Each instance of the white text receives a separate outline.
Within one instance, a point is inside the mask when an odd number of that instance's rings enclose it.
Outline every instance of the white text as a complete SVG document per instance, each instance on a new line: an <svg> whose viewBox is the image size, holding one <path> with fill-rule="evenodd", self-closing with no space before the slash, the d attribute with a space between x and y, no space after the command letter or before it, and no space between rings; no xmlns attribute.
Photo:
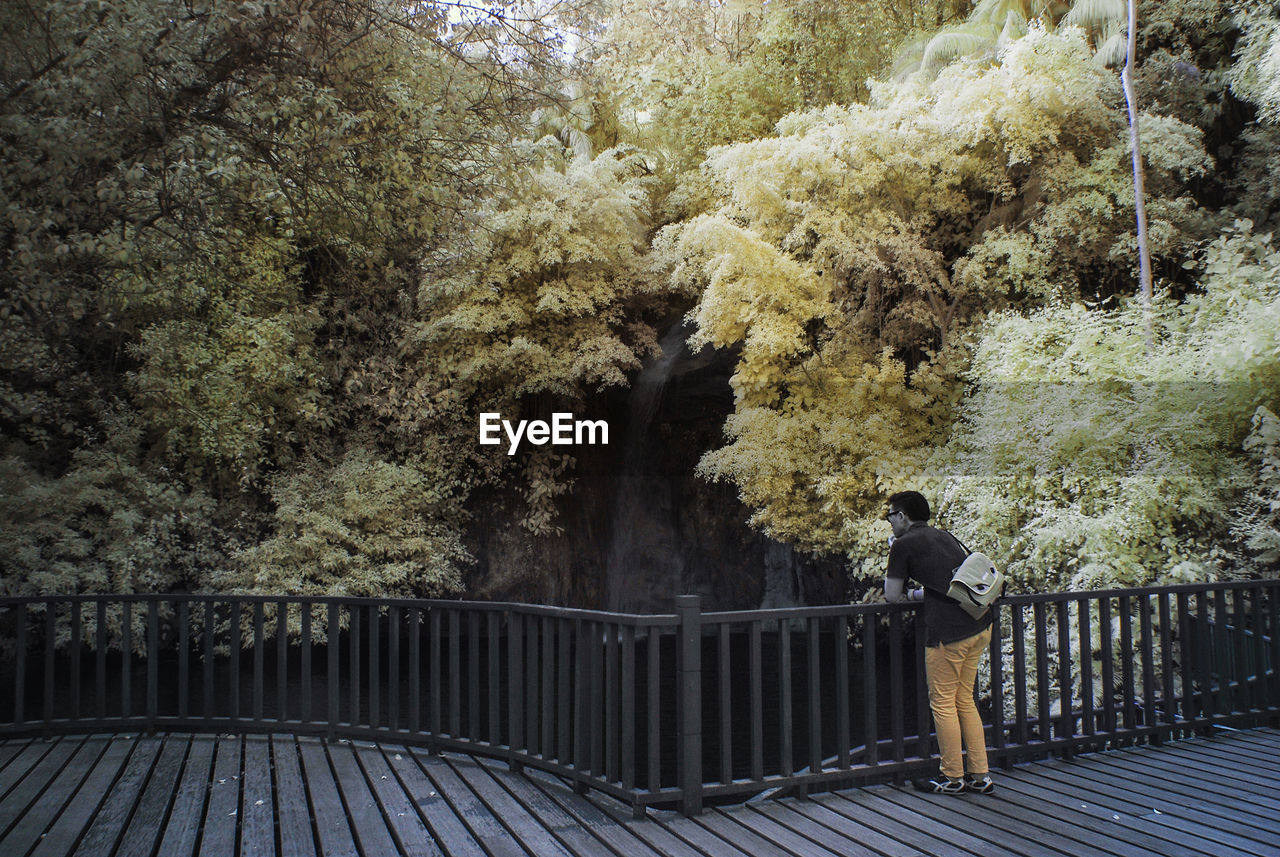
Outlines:
<svg viewBox="0 0 1280 857"><path fill-rule="evenodd" d="M496 445L502 442L500 429L505 433L509 443L508 455L514 455L523 439L535 445L543 445L549 442L556 445L608 444L609 425L605 420L575 420L572 413L555 412L550 423L540 420L520 420L515 424L502 418L499 413L488 412L480 415L479 437L481 445Z"/></svg>

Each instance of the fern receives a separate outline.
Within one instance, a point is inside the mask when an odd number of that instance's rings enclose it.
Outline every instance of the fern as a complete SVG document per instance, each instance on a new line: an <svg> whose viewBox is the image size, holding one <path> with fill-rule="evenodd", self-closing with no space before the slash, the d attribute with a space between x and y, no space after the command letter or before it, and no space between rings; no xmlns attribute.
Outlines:
<svg viewBox="0 0 1280 857"><path fill-rule="evenodd" d="M1075 0L1070 9L1062 19L1063 23L1080 27L1091 33L1103 33L1117 25L1122 27L1127 19L1127 6L1125 0Z"/></svg>

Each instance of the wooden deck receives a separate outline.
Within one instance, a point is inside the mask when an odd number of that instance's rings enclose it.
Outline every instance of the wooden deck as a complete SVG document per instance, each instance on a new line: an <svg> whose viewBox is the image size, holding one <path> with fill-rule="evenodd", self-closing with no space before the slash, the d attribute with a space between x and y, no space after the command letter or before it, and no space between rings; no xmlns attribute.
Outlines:
<svg viewBox="0 0 1280 857"><path fill-rule="evenodd" d="M1088 855L1260 855L1280 857L1280 730L1257 729L1174 743L1029 764L998 772L995 796L933 797L888 785L709 809L695 820L660 811L636 822L625 807L599 795L577 795L559 781L534 772L514 773L499 763L452 755L436 756L398 746L277 736L98 736L0 742L0 854L4 857L153 857L256 855L449 855L488 857L616 855L620 857L817 857L945 855L1054 857Z"/></svg>

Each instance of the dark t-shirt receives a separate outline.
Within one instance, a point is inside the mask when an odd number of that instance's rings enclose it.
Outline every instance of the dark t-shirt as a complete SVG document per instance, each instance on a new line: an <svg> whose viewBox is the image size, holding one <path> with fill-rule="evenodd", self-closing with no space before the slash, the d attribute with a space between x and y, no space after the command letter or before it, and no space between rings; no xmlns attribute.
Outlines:
<svg viewBox="0 0 1280 857"><path fill-rule="evenodd" d="M917 581L925 590L923 617L926 630L926 644L932 646L959 641L979 633L992 623L990 611L975 620L946 594L954 571L968 556L957 540L949 534L920 522L914 522L903 535L895 539L890 549L886 576L892 579Z"/></svg>

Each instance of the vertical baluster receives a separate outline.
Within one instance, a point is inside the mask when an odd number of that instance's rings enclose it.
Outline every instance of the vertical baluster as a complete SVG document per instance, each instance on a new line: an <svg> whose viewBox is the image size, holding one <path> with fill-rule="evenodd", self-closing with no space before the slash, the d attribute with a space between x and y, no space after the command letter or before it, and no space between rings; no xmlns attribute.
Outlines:
<svg viewBox="0 0 1280 857"><path fill-rule="evenodd" d="M214 601L208 600L204 602L204 610L202 682L202 706L203 716L207 721L216 717L214 686L215 670L215 649L216 607Z"/></svg>
<svg viewBox="0 0 1280 857"><path fill-rule="evenodd" d="M1114 635L1111 602L1110 597L1103 597L1099 602L1099 625L1102 660L1102 697L1100 701L1103 706L1103 731L1110 736L1116 732L1117 722L1114 694L1115 681L1114 674Z"/></svg>
<svg viewBox="0 0 1280 857"><path fill-rule="evenodd" d="M191 617L190 602L184 599L178 602L178 718L184 722L188 719L190 712L190 627Z"/></svg>
<svg viewBox="0 0 1280 857"><path fill-rule="evenodd" d="M100 722L107 718L106 696L106 660L108 644L107 633L106 602L98 599L95 606L95 649L95 686L97 718ZM19 628L20 634L25 625L25 608L19 608ZM25 655L25 649L20 639L18 649L20 666Z"/></svg>
<svg viewBox="0 0 1280 857"><path fill-rule="evenodd" d="M872 613L863 613L862 618L862 645L863 653L862 686L864 702L864 724L865 764L873 767L879 764L879 743L877 690L878 686L876 633L877 615Z"/></svg>
<svg viewBox="0 0 1280 857"><path fill-rule="evenodd" d="M572 683L571 668L572 646L572 625L567 618L561 617L556 620L558 654L557 659L557 689L556 699L557 719L556 758L563 764L572 761L571 739L572 731L571 711L572 707Z"/></svg>
<svg viewBox="0 0 1280 857"><path fill-rule="evenodd" d="M303 601L299 603L300 617L301 709L300 715L302 722L307 723L312 722L312 648L313 644L312 629L312 604L308 601Z"/></svg>
<svg viewBox="0 0 1280 857"><path fill-rule="evenodd" d="M819 618L809 617L807 658L808 666L807 684L808 688L809 765L811 772L821 771L823 758L822 747L822 727L820 690L822 682L820 667L821 648Z"/></svg>
<svg viewBox="0 0 1280 857"><path fill-rule="evenodd" d="M1080 661L1082 717L1081 725L1083 734L1091 737L1097 733L1094 701L1094 679L1092 629L1092 609L1093 599L1081 598L1076 601L1078 622L1079 638L1078 656Z"/></svg>
<svg viewBox="0 0 1280 857"><path fill-rule="evenodd" d="M468 736L469 740L479 742L483 735L481 723L482 717L480 698L481 685L480 670L480 612L471 609L468 613L467 632L467 640L468 669L466 682L468 689L468 713L469 717Z"/></svg>
<svg viewBox="0 0 1280 857"><path fill-rule="evenodd" d="M1250 689L1250 711L1261 711L1267 709L1267 701L1264 675L1265 663L1264 617L1262 602L1262 589L1260 584L1253 584L1246 590L1242 590L1242 596L1248 604L1247 619L1250 668L1248 672Z"/></svg>
<svg viewBox="0 0 1280 857"><path fill-rule="evenodd" d="M539 620L541 628L542 651L541 655L542 673L541 685L542 689L540 718L542 729L540 751L545 759L555 758L556 698L556 637L555 633L556 621L552 616L542 616ZM625 742L622 749L627 749ZM624 703L624 717L626 712Z"/></svg>
<svg viewBox="0 0 1280 857"><path fill-rule="evenodd" d="M763 717L763 638L761 620L753 620L748 624L747 635L748 703L751 757L751 778L759 780L764 776L763 749L764 738Z"/></svg>
<svg viewBox="0 0 1280 857"><path fill-rule="evenodd" d="M1214 591L1214 622L1212 627L1214 644L1214 662L1216 667L1218 690L1216 697L1215 714L1226 714L1236 709L1232 685L1232 680L1235 674L1232 664L1233 649L1231 643L1231 624L1229 612L1226 605L1225 590L1219 589Z"/></svg>
<svg viewBox="0 0 1280 857"><path fill-rule="evenodd" d="M241 602L233 599L230 604L229 650L230 658L230 690L229 694L230 712L230 717L233 722L240 720L240 673L242 646L241 611Z"/></svg>
<svg viewBox="0 0 1280 857"><path fill-rule="evenodd" d="M1213 668L1211 642L1212 621L1210 602L1210 594L1206 589L1196 593L1196 611L1194 641L1196 656L1196 669L1200 718L1205 721L1211 721L1213 717Z"/></svg>
<svg viewBox="0 0 1280 857"><path fill-rule="evenodd" d="M354 727L363 723L361 706L362 660L361 651L363 643L363 632L362 611L359 605L354 603L348 606L348 651L349 671L348 678L349 686L349 723Z"/></svg>
<svg viewBox="0 0 1280 857"><path fill-rule="evenodd" d="M156 719L158 714L158 697L159 689L158 673L159 661L158 602L154 597L147 601L147 668L146 719L146 729L148 733L154 732Z"/></svg>
<svg viewBox="0 0 1280 857"><path fill-rule="evenodd" d="M121 718L128 720L132 715L132 601L125 599L122 603L121 653L122 657L121 690L122 703Z"/></svg>
<svg viewBox="0 0 1280 857"><path fill-rule="evenodd" d="M1155 728L1158 723L1157 710L1157 692L1154 675L1154 639L1150 600L1148 595L1138 595L1138 602L1141 638L1139 645L1142 668L1144 725L1148 728Z"/></svg>
<svg viewBox="0 0 1280 857"><path fill-rule="evenodd" d="M82 610L82 603L78 600L74 600L71 605L70 669L71 679L71 698L70 702L72 718L77 721L81 719L82 692L81 660L83 643Z"/></svg>
<svg viewBox="0 0 1280 857"><path fill-rule="evenodd" d="M16 626L15 677L13 699L14 721L17 726L25 723L26 666L28 657L28 633L27 628L28 606L25 602L16 606ZM105 669L100 669L99 676L105 676ZM98 699L102 700L105 694L100 692ZM104 712L99 718L106 717Z"/></svg>
<svg viewBox="0 0 1280 857"><path fill-rule="evenodd" d="M589 697L591 732L591 746L590 769L593 776L598 777L604 772L604 747L605 741L604 728L604 648L602 641L604 630L604 622L594 622L589 625L590 674L589 686L592 690Z"/></svg>
<svg viewBox="0 0 1280 857"><path fill-rule="evenodd" d="M720 761L720 782L725 783L731 782L733 777L732 741L732 717L731 690L732 686L730 632L729 622L721 622L718 628L717 662L718 668L718 694Z"/></svg>
<svg viewBox="0 0 1280 857"><path fill-rule="evenodd" d="M1229 713L1239 713L1249 710L1251 706L1250 695L1251 691L1248 682L1247 616L1243 603L1243 589L1235 589L1231 591L1232 617L1230 624L1231 632L1230 636L1232 652L1231 684L1234 689L1232 707Z"/></svg>
<svg viewBox="0 0 1280 857"><path fill-rule="evenodd" d="M525 685L525 746L530 755L537 755L540 751L538 744L541 736L539 714L539 655L540 651L538 617L530 615L525 618L524 626L525 630L525 661L522 669Z"/></svg>
<svg viewBox="0 0 1280 857"><path fill-rule="evenodd" d="M581 650L579 659L581 672L578 682L579 717L578 722L582 744L577 762L580 769L594 775L599 773L599 757L596 750L599 730L600 687L596 680L596 665L599 649L598 626L593 622L585 621L580 625L577 639Z"/></svg>
<svg viewBox="0 0 1280 857"><path fill-rule="evenodd" d="M1026 635L1025 632L1025 617L1023 607L1019 605L1012 608L1012 635L1014 664L1015 716L1019 745L1024 746L1030 742L1028 707Z"/></svg>
<svg viewBox="0 0 1280 857"><path fill-rule="evenodd" d="M661 772L661 731L659 727L661 720L661 631L658 626L649 627L646 644L647 666L646 670L647 686L647 711L648 783L649 791L656 792L662 787ZM759 742L754 745L758 750Z"/></svg>
<svg viewBox="0 0 1280 857"><path fill-rule="evenodd" d="M1272 680L1272 691L1270 695L1271 703L1268 708L1273 711L1280 707L1280 585L1274 580L1264 584L1268 588L1269 621L1267 628L1267 635L1270 640L1270 669Z"/></svg>
<svg viewBox="0 0 1280 857"><path fill-rule="evenodd" d="M794 768L792 684L792 653L790 627L790 621L785 619L777 620L779 653L779 687L780 771L785 777L794 774Z"/></svg>
<svg viewBox="0 0 1280 857"><path fill-rule="evenodd" d="M895 678L903 675L902 654L903 640L902 611L891 607L889 615L889 635L888 642L889 664L889 675L895 679L890 681L890 721L892 744L892 761L901 763L905 758L905 714L903 682Z"/></svg>
<svg viewBox="0 0 1280 857"><path fill-rule="evenodd" d="M636 677L635 660L636 656L635 643L635 625L628 625L623 628L623 635L621 647L621 697L620 701L622 721L621 748L622 752L621 769L621 780L623 788L630 790L634 788L636 779L636 720L635 716L636 698L635 687Z"/></svg>
<svg viewBox="0 0 1280 857"><path fill-rule="evenodd" d="M49 598L45 603L44 665L43 710L42 714L46 735L50 731L55 715L54 708L55 704L54 689L56 678L55 660L56 656L56 622L57 602Z"/></svg>
<svg viewBox="0 0 1280 857"><path fill-rule="evenodd" d="M1196 719L1194 686L1195 678L1195 651L1192 638L1192 622L1189 603L1189 593L1179 592L1176 597L1178 637L1180 656L1180 678L1182 686L1182 696L1180 704L1183 721L1191 723Z"/></svg>
<svg viewBox="0 0 1280 857"><path fill-rule="evenodd" d="M1072 658L1069 608L1071 603L1067 600L1061 600L1056 603L1056 619L1058 634L1058 690L1060 713L1058 728L1058 738L1069 739L1075 735L1074 698L1072 683ZM1069 745L1066 753L1070 756L1071 750Z"/></svg>
<svg viewBox="0 0 1280 857"><path fill-rule="evenodd" d="M848 615L840 615L836 620L833 635L833 648L836 682L836 723L837 763L840 769L847 770L851 764L850 756L851 734L851 715L849 669L849 652L850 644Z"/></svg>
<svg viewBox="0 0 1280 857"><path fill-rule="evenodd" d="M676 597L676 609L679 622L679 668L677 706L679 711L678 776L681 793L681 811L686 817L701 814L703 804L703 693L704 683L701 599L697 595Z"/></svg>
<svg viewBox="0 0 1280 857"><path fill-rule="evenodd" d="M1177 704L1174 678L1175 662L1172 637L1172 626L1170 598L1168 592L1160 592L1157 597L1157 607L1159 614L1159 630L1162 688L1162 705L1165 721L1169 723L1175 722L1177 718Z"/></svg>
<svg viewBox="0 0 1280 857"><path fill-rule="evenodd" d="M401 727L400 692L401 679L400 656L400 642L402 631L400 616L400 607L391 605L388 609L387 622L388 647L387 684L389 719L389 728L394 732L399 732ZM478 687L478 677L474 684Z"/></svg>
<svg viewBox="0 0 1280 857"><path fill-rule="evenodd" d="M1000 603L992 605L992 635L989 649L990 687L992 710L991 737L987 743L998 751L1004 750L1006 743L1004 701L1002 630L1003 626L1003 613ZM1004 765L1008 765L1008 756Z"/></svg>
<svg viewBox="0 0 1280 857"><path fill-rule="evenodd" d="M328 734L332 738L335 725L340 722L340 672L340 626L339 607L337 603L331 602L327 605L326 655L328 706Z"/></svg>
<svg viewBox="0 0 1280 857"><path fill-rule="evenodd" d="M1122 721L1124 730L1133 730L1136 726L1135 699L1135 686L1133 656L1131 599L1128 594L1119 595L1118 607L1120 616L1120 649L1122 656L1121 668L1122 706Z"/></svg>
<svg viewBox="0 0 1280 857"><path fill-rule="evenodd" d="M1235 619L1235 668L1236 685L1239 690L1237 697L1235 712L1251 711L1257 708L1254 698L1254 686L1250 679L1252 672L1250 666L1251 654L1249 618L1250 614L1246 607L1246 592L1242 587L1232 591Z"/></svg>
<svg viewBox="0 0 1280 857"><path fill-rule="evenodd" d="M1037 677L1037 715L1040 740L1049 741L1052 736L1050 682L1050 671L1048 653L1047 608L1045 602L1035 602L1033 609L1033 618L1035 626Z"/></svg>
<svg viewBox="0 0 1280 857"><path fill-rule="evenodd" d="M509 615L508 635L508 741L511 749L516 750L524 747L523 683L522 666L524 662L523 649L523 617L513 610Z"/></svg>
<svg viewBox="0 0 1280 857"><path fill-rule="evenodd" d="M421 609L417 606L409 608L407 629L409 646L408 659L408 730L416 736L422 731L421 707L421 636L422 630ZM490 614L492 619L495 614Z"/></svg>
<svg viewBox="0 0 1280 857"><path fill-rule="evenodd" d="M573 710L573 765L576 771L585 770L589 753L587 713L587 695L586 684L588 672L586 635L588 631L586 622L580 618L574 620L574 641ZM654 715L651 695L650 728L651 740L654 733L654 723L657 719ZM580 790L582 785L580 780L577 786ZM653 681L652 670L649 678Z"/></svg>
<svg viewBox="0 0 1280 857"><path fill-rule="evenodd" d="M488 652L489 722L489 743L494 746L502 743L500 700L501 660L500 615L495 612L490 612L489 617Z"/></svg>
<svg viewBox="0 0 1280 857"><path fill-rule="evenodd" d="M263 602L257 600L253 606L253 676L252 699L252 716L255 724L261 723L264 718L264 670L265 606Z"/></svg>
<svg viewBox="0 0 1280 857"><path fill-rule="evenodd" d="M917 608L914 626L912 651L915 661L915 681L917 753L921 758L927 758L931 754L933 728L931 707L929 703L926 663L926 645L927 641L923 622L920 616L921 611Z"/></svg>
<svg viewBox="0 0 1280 857"><path fill-rule="evenodd" d="M375 730L381 726L381 610L377 604L371 604L367 606L368 624L368 703L368 716L367 725Z"/></svg>
<svg viewBox="0 0 1280 857"><path fill-rule="evenodd" d="M449 662L448 680L449 714L449 735L456 739L462 737L462 722L461 705L462 701L461 638L462 617L459 610L451 608L448 612L448 640Z"/></svg>
<svg viewBox="0 0 1280 857"><path fill-rule="evenodd" d="M289 616L289 603L282 600L276 603L276 721L282 724L287 721L289 712L288 697Z"/></svg>
<svg viewBox="0 0 1280 857"><path fill-rule="evenodd" d="M443 634L442 623L442 608L434 605L429 612L429 647L428 658L429 664L428 693L430 698L429 727L432 735L439 735L443 731L442 716L442 677L443 665L442 638Z"/></svg>
<svg viewBox="0 0 1280 857"><path fill-rule="evenodd" d="M618 627L613 621L602 623L601 628L605 632L604 661L605 706L605 723L604 740L605 744L604 767L606 778L612 782L618 780L619 748L619 723L618 708L620 703L618 659L619 651Z"/></svg>

